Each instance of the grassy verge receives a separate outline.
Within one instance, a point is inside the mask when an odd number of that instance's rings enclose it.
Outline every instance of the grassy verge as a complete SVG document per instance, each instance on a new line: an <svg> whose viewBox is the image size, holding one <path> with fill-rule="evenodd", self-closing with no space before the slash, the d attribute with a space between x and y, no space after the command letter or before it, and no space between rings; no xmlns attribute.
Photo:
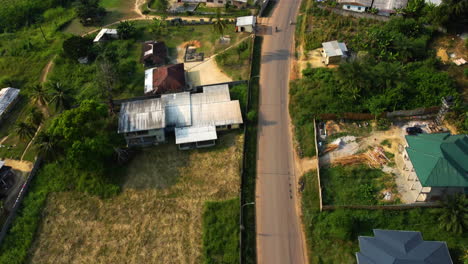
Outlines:
<svg viewBox="0 0 468 264"><path fill-rule="evenodd" d="M206 202L203 215L203 247L204 263L222 264L225 263L234 264L239 262L239 198L219 202Z"/></svg>
<svg viewBox="0 0 468 264"><path fill-rule="evenodd" d="M242 184L242 204L255 201L256 166L257 138L257 118L259 94L259 82L258 78L253 78L251 81L249 106L248 111L252 119L247 121L246 125L244 167L245 167ZM255 217L255 206L245 206L243 212L244 220L243 220L245 228L242 233L243 239L242 250L243 263L256 263L256 240ZM254 41L252 61L252 71L251 76L258 76L260 72L261 58L261 47L263 38L257 36Z"/></svg>
<svg viewBox="0 0 468 264"><path fill-rule="evenodd" d="M231 48L215 57L218 67L229 76L232 80L246 80L249 78L250 68L250 57L252 50L252 39L248 38L235 47Z"/></svg>
<svg viewBox="0 0 468 264"><path fill-rule="evenodd" d="M306 183L302 195L302 201L303 223L305 227L307 246L311 264L322 263L328 264L341 263L356 263L355 252L359 251L358 240L358 236L373 236L372 229L410 230L422 232L424 240L446 241L450 251L454 263L463 263L464 256L468 239L464 234L453 234L440 229L437 215L441 209L415 209L395 211L373 210L361 210L341 209L333 211L319 212L318 186L315 172L309 172L300 179Z"/></svg>
<svg viewBox="0 0 468 264"><path fill-rule="evenodd" d="M337 166L329 168L325 168L321 169L321 175L323 195L323 203L327 205L375 205L380 203L384 203L382 191L387 190L393 190L397 195L397 191L392 176L385 173L379 169L370 168L366 165L358 165L354 166Z"/></svg>

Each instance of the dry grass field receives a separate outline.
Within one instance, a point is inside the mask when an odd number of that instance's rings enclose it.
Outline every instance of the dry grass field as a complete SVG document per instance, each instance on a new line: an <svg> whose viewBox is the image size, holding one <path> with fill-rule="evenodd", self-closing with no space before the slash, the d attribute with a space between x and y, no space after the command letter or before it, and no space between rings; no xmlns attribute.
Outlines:
<svg viewBox="0 0 468 264"><path fill-rule="evenodd" d="M239 193L240 171L243 137L239 132L232 132L221 136L215 148L187 151L179 151L173 143L144 150L133 159L128 168L123 193L113 198L105 200L75 192L55 193L49 196L36 240L31 250L30 263L162 263L166 264L177 263L202 263L202 214L205 201L212 200L223 200L236 197Z"/></svg>

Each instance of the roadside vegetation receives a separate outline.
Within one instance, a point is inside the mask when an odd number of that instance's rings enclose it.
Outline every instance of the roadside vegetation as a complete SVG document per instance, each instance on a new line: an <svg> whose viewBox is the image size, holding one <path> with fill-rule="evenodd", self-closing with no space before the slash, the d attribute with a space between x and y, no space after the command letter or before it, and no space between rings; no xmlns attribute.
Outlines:
<svg viewBox="0 0 468 264"><path fill-rule="evenodd" d="M337 209L333 211L319 212L317 176L315 172L309 172L302 177L305 184L302 194L302 201L303 223L305 227L308 250L311 263L356 263L355 252L359 252L358 236L373 236L372 230L376 228L395 230L412 230L421 232L425 240L446 241L453 261L460 264L466 262L466 245L468 241L466 237L466 220L460 215L466 215L466 198L457 198L449 208L436 208L397 210L371 210ZM461 231L457 229L445 229L450 225L465 227ZM447 214L452 214L452 218L444 220ZM443 222L439 221L444 218Z"/></svg>
<svg viewBox="0 0 468 264"><path fill-rule="evenodd" d="M250 58L252 50L252 46L253 40L250 38L248 38L235 47L231 48L215 57L217 65L219 66L221 70L234 80L248 80L250 73Z"/></svg>
<svg viewBox="0 0 468 264"><path fill-rule="evenodd" d="M314 4L305 12L311 29L304 32L298 32L298 38L302 40L304 52L320 47L322 42L336 40L345 42L352 54L348 62L342 62L338 68L307 68L302 73L302 78L291 82L290 97L290 111L295 130L295 137L304 156L314 156L314 147L310 140L313 130L311 123L313 118L325 113L341 114L345 112L370 113L376 115L389 111L413 109L420 107L438 106L442 97L451 95L457 99L455 109L464 121L463 104L458 92L457 84L444 69L443 65L435 56L435 52L429 49L429 45L435 33L435 27L422 24L426 20L411 18L393 18L388 22L384 23L371 20L343 17L319 8ZM458 122L459 126L464 126L464 122Z"/></svg>

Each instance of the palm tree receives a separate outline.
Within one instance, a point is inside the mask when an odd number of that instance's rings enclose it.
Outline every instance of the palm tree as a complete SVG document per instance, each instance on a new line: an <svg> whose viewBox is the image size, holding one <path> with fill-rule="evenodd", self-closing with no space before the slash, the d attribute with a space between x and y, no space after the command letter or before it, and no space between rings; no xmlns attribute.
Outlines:
<svg viewBox="0 0 468 264"><path fill-rule="evenodd" d="M216 19L217 20L213 21L213 27L214 31L220 34L221 36L221 38L224 34L224 30L226 29L227 25L226 21L221 19L221 15L220 10L218 7L216 14Z"/></svg>
<svg viewBox="0 0 468 264"><path fill-rule="evenodd" d="M20 138L22 140L31 139L34 135L36 131L35 127L32 124L21 121L16 124L15 131Z"/></svg>
<svg viewBox="0 0 468 264"><path fill-rule="evenodd" d="M34 125L35 127L39 127L39 125L43 122L44 118L44 116L42 112L36 107L33 107L30 111L28 119L30 123Z"/></svg>
<svg viewBox="0 0 468 264"><path fill-rule="evenodd" d="M47 94L42 84L37 84L33 86L32 87L32 91L31 96L34 102L39 104L43 106L46 106L47 102Z"/></svg>
<svg viewBox="0 0 468 264"><path fill-rule="evenodd" d="M467 229L468 225L468 200L465 196L461 194L448 196L442 203L443 207L438 218L439 224L442 229L452 232L456 234L461 234Z"/></svg>
<svg viewBox="0 0 468 264"><path fill-rule="evenodd" d="M49 134L45 132L41 131L36 137L34 141L34 143L37 147L38 151L46 157L53 157L57 150L57 142L55 138Z"/></svg>
<svg viewBox="0 0 468 264"><path fill-rule="evenodd" d="M51 85L51 98L50 102L54 104L56 110L69 108L70 101L69 92L69 91L62 86L60 82L56 82Z"/></svg>

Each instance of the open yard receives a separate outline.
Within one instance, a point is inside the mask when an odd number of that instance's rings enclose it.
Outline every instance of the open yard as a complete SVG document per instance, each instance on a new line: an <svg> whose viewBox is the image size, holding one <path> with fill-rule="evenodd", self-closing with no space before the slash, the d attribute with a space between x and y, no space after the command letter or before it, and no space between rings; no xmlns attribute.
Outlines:
<svg viewBox="0 0 468 264"><path fill-rule="evenodd" d="M239 197L240 167L243 139L239 132L231 132L221 136L216 147L207 149L188 151L179 151L174 144L167 144L143 150L135 156L129 165L123 185L124 191L114 198L103 200L76 192L52 193L47 200L37 237L33 245L30 263L193 263L202 263L202 215L206 201L220 201Z"/></svg>

